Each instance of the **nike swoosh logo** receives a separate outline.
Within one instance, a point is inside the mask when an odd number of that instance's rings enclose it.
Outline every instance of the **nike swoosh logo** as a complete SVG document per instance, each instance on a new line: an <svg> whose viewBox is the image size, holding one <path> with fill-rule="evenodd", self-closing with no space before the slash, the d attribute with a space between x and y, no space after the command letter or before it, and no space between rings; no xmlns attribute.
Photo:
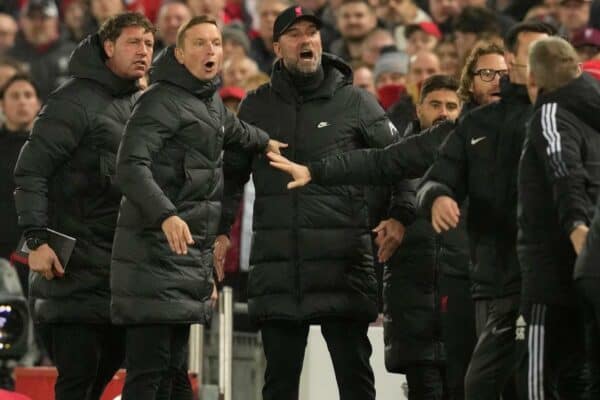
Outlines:
<svg viewBox="0 0 600 400"><path fill-rule="evenodd" d="M475 145L485 139L487 138L485 137L481 137L477 138L472 138L471 141L471 145Z"/></svg>
<svg viewBox="0 0 600 400"><path fill-rule="evenodd" d="M497 327L494 327L491 332L494 335L499 335L505 332L509 331L513 329L512 327L508 327L500 329L497 329Z"/></svg>
<svg viewBox="0 0 600 400"><path fill-rule="evenodd" d="M326 127L330 125L328 122L320 122L317 126L317 128L321 128Z"/></svg>

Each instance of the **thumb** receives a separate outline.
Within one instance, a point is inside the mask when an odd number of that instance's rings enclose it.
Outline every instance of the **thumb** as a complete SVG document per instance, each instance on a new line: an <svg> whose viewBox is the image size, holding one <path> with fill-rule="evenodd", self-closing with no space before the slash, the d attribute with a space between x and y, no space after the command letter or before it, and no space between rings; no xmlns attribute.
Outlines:
<svg viewBox="0 0 600 400"><path fill-rule="evenodd" d="M287 143L279 142L277 143L279 143L279 147L282 148L287 148L288 146L288 144Z"/></svg>
<svg viewBox="0 0 600 400"><path fill-rule="evenodd" d="M379 232L385 229L386 223L386 221L382 221L378 224L379 225L372 230L374 232Z"/></svg>
<svg viewBox="0 0 600 400"><path fill-rule="evenodd" d="M289 189L295 189L302 186L302 184L298 181L293 181L289 183L288 182L287 187Z"/></svg>

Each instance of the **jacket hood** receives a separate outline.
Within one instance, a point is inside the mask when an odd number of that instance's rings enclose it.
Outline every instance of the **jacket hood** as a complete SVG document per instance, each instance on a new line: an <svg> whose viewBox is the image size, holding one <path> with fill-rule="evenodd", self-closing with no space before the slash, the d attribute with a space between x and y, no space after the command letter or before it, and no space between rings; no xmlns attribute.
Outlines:
<svg viewBox="0 0 600 400"><path fill-rule="evenodd" d="M217 77L209 81L204 81L199 79L192 75L184 65L179 63L175 57L174 52L174 46L170 46L161 51L153 63L150 70L150 83L163 82L167 82L180 87L190 92L196 96L202 98L210 97L214 95L221 80Z"/></svg>
<svg viewBox="0 0 600 400"><path fill-rule="evenodd" d="M106 65L106 56L100 42L98 34L93 34L81 41L78 46L71 55L69 63L69 72L73 77L96 81L107 88L113 95L123 95L138 92L139 88L137 80L123 79L114 74Z"/></svg>
<svg viewBox="0 0 600 400"><path fill-rule="evenodd" d="M320 86L311 97L332 97L336 90L344 86L353 84L353 75L351 67L342 59L332 54L327 53L323 53L321 62L324 72L324 79ZM274 89L285 94L290 92L294 94L293 85L284 70L283 61L280 59L275 63L271 77L271 83Z"/></svg>
<svg viewBox="0 0 600 400"><path fill-rule="evenodd" d="M547 103L556 103L576 116L582 121L600 133L600 83L584 72L581 76L573 80L564 86L548 93L541 93L536 102L536 109Z"/></svg>

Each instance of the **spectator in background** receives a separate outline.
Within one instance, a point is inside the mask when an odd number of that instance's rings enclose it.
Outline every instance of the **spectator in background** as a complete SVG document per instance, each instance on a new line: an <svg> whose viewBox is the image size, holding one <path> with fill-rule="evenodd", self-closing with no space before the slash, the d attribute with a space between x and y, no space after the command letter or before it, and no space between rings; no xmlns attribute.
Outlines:
<svg viewBox="0 0 600 400"><path fill-rule="evenodd" d="M460 72L460 68L458 54L454 40L450 37L444 38L439 42L434 51L434 53L438 56L440 63L440 70L442 74L459 78Z"/></svg>
<svg viewBox="0 0 600 400"><path fill-rule="evenodd" d="M259 72L249 77L245 80L243 89L247 92L256 89L264 84L268 83L270 80L270 76L260 71Z"/></svg>
<svg viewBox="0 0 600 400"><path fill-rule="evenodd" d="M0 12L3 13L9 14L15 17L17 17L21 4L22 4L20 0L3 0L0 4Z"/></svg>
<svg viewBox="0 0 600 400"><path fill-rule="evenodd" d="M13 76L17 74L25 74L26 71L22 64L14 59L7 57L0 57L0 88Z"/></svg>
<svg viewBox="0 0 600 400"><path fill-rule="evenodd" d="M416 24L423 22L430 22L431 20L430 16L424 11L418 7L414 0L388 0L387 5L386 12L382 19L392 27L397 48L402 51L406 51L406 39L405 27L409 25Z"/></svg>
<svg viewBox="0 0 600 400"><path fill-rule="evenodd" d="M238 109L240 104L246 93L245 90L239 87L231 86L227 86L219 90L219 94L226 108L230 110L232 113L237 114Z"/></svg>
<svg viewBox="0 0 600 400"><path fill-rule="evenodd" d="M14 47L8 54L25 64L39 88L39 95L43 102L53 90L68 78L68 63L69 57L75 46L72 42L61 39L59 29L59 18L58 9L53 0L30 0L20 14L21 31L18 35Z"/></svg>
<svg viewBox="0 0 600 400"><path fill-rule="evenodd" d="M561 33L570 39L573 37L574 33L586 27L590 19L591 0L561 0L558 9L558 19L560 26Z"/></svg>
<svg viewBox="0 0 600 400"><path fill-rule="evenodd" d="M288 0L261 0L258 4L257 8L259 17L258 30L258 36L251 41L251 58L256 61L261 71L270 74L275 60L275 54L273 50L273 25L276 18L279 14L289 6Z"/></svg>
<svg viewBox="0 0 600 400"><path fill-rule="evenodd" d="M21 235L21 230L18 225L13 193L15 188L13 173L20 150L27 139L32 125L41 105L34 82L27 75L16 74L0 86L0 103L5 119L0 129L0 218L2 222L0 230L0 258L10 259L16 248ZM22 289L27 293L28 287L28 268L17 268Z"/></svg>
<svg viewBox="0 0 600 400"><path fill-rule="evenodd" d="M462 8L458 0L429 0L429 12L432 18L433 22L437 24L440 30L445 34L452 33L453 29L452 23L454 18L460 14Z"/></svg>
<svg viewBox="0 0 600 400"><path fill-rule="evenodd" d="M600 30L594 28L588 27L574 33L573 37L571 39L571 43L576 50L580 58L580 62L583 62L600 58Z"/></svg>
<svg viewBox="0 0 600 400"><path fill-rule="evenodd" d="M8 14L0 13L0 55L6 54L14 45L18 29L18 25L12 16Z"/></svg>
<svg viewBox="0 0 600 400"><path fill-rule="evenodd" d="M429 77L440 73L440 62L438 57L432 51L421 51L411 57L408 68L408 72L406 80L406 91L400 98L388 111L389 118L394 124L400 132L404 132L409 123L417 118L415 105L417 102L421 83Z"/></svg>
<svg viewBox="0 0 600 400"><path fill-rule="evenodd" d="M125 11L125 7L122 0L90 0L90 10L95 22L94 30L98 28L109 18Z"/></svg>
<svg viewBox="0 0 600 400"><path fill-rule="evenodd" d="M360 60L361 56L363 42L371 31L375 29L377 25L377 18L375 12L375 8L366 0L344 0L337 11L337 24L341 37L331 44L330 52L342 58L347 62L351 62L356 60Z"/></svg>
<svg viewBox="0 0 600 400"><path fill-rule="evenodd" d="M442 37L442 35L439 29L435 23L429 22L422 22L417 24L408 25L404 31L406 39L406 54L413 55L422 50L433 51Z"/></svg>
<svg viewBox="0 0 600 400"><path fill-rule="evenodd" d="M400 85L404 86L406 83L406 77L408 70L409 57L406 53L395 50L383 53L378 59L373 71L373 75L376 89L380 88L387 85Z"/></svg>
<svg viewBox="0 0 600 400"><path fill-rule="evenodd" d="M376 28L368 34L363 42L361 60L371 68L373 68L379 57L382 49L389 46L395 46L395 43L392 34L387 30L380 28Z"/></svg>
<svg viewBox="0 0 600 400"><path fill-rule="evenodd" d="M213 18L220 24L226 24L230 22L225 16L225 12L226 0L187 0L187 3L194 17L198 16L205 15L209 16Z"/></svg>
<svg viewBox="0 0 600 400"><path fill-rule="evenodd" d="M332 42L340 37L339 31L337 29L333 9L333 3L337 1L323 0L296 0L295 3L304 8L312 11L316 17L320 18L323 23L323 25L320 30L322 40L323 50L328 51Z"/></svg>
<svg viewBox="0 0 600 400"><path fill-rule="evenodd" d="M499 37L501 30L497 18L491 10L485 8L475 7L466 7L457 17L454 22L455 36L455 44L458 51L459 60L465 60L469 53L474 47L476 42L482 39L489 40L493 37Z"/></svg>
<svg viewBox="0 0 600 400"><path fill-rule="evenodd" d="M466 62L461 75L460 87L458 93L464 104L465 112L477 106L491 103L500 99L500 79L508 74L508 68L504 56L504 50L500 47L494 44L485 44L473 49Z"/></svg>
<svg viewBox="0 0 600 400"><path fill-rule="evenodd" d="M232 23L222 29L223 47L223 58L225 62L233 58L246 57L250 56L250 41L247 34L243 30L242 26L236 23Z"/></svg>
<svg viewBox="0 0 600 400"><path fill-rule="evenodd" d="M92 21L87 4L84 0L74 0L62 3L63 18L68 40L76 44L83 40L91 29Z"/></svg>
<svg viewBox="0 0 600 400"><path fill-rule="evenodd" d="M499 11L499 9L491 5L489 0L461 0L461 5L463 8L469 7L484 8L490 10L494 14L501 29L501 34L504 35L510 28L515 22L512 17L503 13Z"/></svg>
<svg viewBox="0 0 600 400"><path fill-rule="evenodd" d="M191 18L192 14L188 6L184 3L180 1L167 1L160 7L157 18L157 39L155 42L154 56L156 57L162 48L176 44L177 31L182 24Z"/></svg>
<svg viewBox="0 0 600 400"><path fill-rule="evenodd" d="M237 57L224 62L222 75L223 79L223 87L243 87L246 79L259 72L258 66L253 60L248 57Z"/></svg>
<svg viewBox="0 0 600 400"><path fill-rule="evenodd" d="M372 94L375 97L377 97L377 93L375 88L373 72L368 65L363 64L359 64L353 67L353 85L361 88Z"/></svg>

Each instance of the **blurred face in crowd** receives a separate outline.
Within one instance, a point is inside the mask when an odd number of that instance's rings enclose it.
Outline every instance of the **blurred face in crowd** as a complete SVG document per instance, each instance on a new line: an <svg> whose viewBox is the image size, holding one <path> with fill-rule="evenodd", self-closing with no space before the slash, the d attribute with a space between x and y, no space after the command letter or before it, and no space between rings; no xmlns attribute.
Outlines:
<svg viewBox="0 0 600 400"><path fill-rule="evenodd" d="M354 69L353 76L353 85L359 87L376 96L376 92L374 82L373 74L371 70L365 66Z"/></svg>
<svg viewBox="0 0 600 400"><path fill-rule="evenodd" d="M477 105L485 105L491 103L500 99L500 77L508 73L507 66L504 57L498 54L488 54L480 57L477 62L472 72L473 78L470 90L472 94L473 99Z"/></svg>
<svg viewBox="0 0 600 400"><path fill-rule="evenodd" d="M93 16L100 24L112 16L116 15L125 11L122 0L91 0L91 12Z"/></svg>
<svg viewBox="0 0 600 400"><path fill-rule="evenodd" d="M435 90L427 94L416 107L417 115L420 123L421 129L427 129L441 122L448 120L455 121L459 116L461 109L461 104L456 92L445 89L438 90Z"/></svg>
<svg viewBox="0 0 600 400"><path fill-rule="evenodd" d="M486 0L459 0L460 6L464 8L465 7L469 6L474 7L487 7L487 3Z"/></svg>
<svg viewBox="0 0 600 400"><path fill-rule="evenodd" d="M429 77L440 73L440 62L437 56L433 52L427 51L421 51L411 57L409 67L407 82L415 86L419 84Z"/></svg>
<svg viewBox="0 0 600 400"><path fill-rule="evenodd" d="M13 47L15 40L16 35L18 28L16 21L10 15L6 14L0 13L0 54L4 53L8 50Z"/></svg>
<svg viewBox="0 0 600 400"><path fill-rule="evenodd" d="M300 20L287 30L284 34L279 37L279 41L273 44L276 56L282 59L286 68L292 73L305 74L310 74L316 72L321 63L322 51L322 46L320 34L315 24L306 20Z"/></svg>
<svg viewBox="0 0 600 400"><path fill-rule="evenodd" d="M470 32L463 32L455 31L455 44L458 54L459 60L464 60L473 48L477 42L479 38L477 34Z"/></svg>
<svg viewBox="0 0 600 400"><path fill-rule="evenodd" d="M38 46L47 44L57 39L59 34L59 22L58 17L50 17L45 15L38 11L34 11L28 15L24 15L21 21L22 30L25 37L29 43Z"/></svg>
<svg viewBox="0 0 600 400"><path fill-rule="evenodd" d="M585 45L587 46L581 46L577 48L576 49L578 55L581 63L582 62L588 61L594 59L599 59L600 57L600 48L599 48L595 46L591 46Z"/></svg>
<svg viewBox="0 0 600 400"><path fill-rule="evenodd" d="M376 89L378 89L384 86L393 85L399 85L406 86L406 74L400 72L390 71L385 71L387 72L382 72L376 77L375 81L375 85Z"/></svg>
<svg viewBox="0 0 600 400"><path fill-rule="evenodd" d="M190 28L186 31L183 42L183 46L175 48L175 55L179 63L183 64L193 76L202 81L213 80L221 70L223 55L222 40L221 33L217 26L210 23L201 23Z"/></svg>
<svg viewBox="0 0 600 400"><path fill-rule="evenodd" d="M363 42L362 61L371 67L374 66L380 54L382 48L388 46L395 45L395 42L392 36L388 31L382 30L376 30L369 35Z"/></svg>
<svg viewBox="0 0 600 400"><path fill-rule="evenodd" d="M558 20L559 16L559 12L560 0L544 0L543 3L548 9L551 15L557 20Z"/></svg>
<svg viewBox="0 0 600 400"><path fill-rule="evenodd" d="M38 98L34 87L27 80L16 80L7 88L1 101L2 109L4 113L6 126L12 131L23 130L29 130L40 108L40 102Z"/></svg>
<svg viewBox="0 0 600 400"><path fill-rule="evenodd" d="M591 1L587 0L586 1L576 0L570 0L558 6L558 16L560 24L570 32L580 29L586 26L590 17Z"/></svg>
<svg viewBox="0 0 600 400"><path fill-rule="evenodd" d="M312 11L315 12L319 10L324 7L327 4L327 0L297 0L296 3L297 4L302 7Z"/></svg>
<svg viewBox="0 0 600 400"><path fill-rule="evenodd" d="M548 37L548 35L544 33L532 32L522 32L517 36L516 53L505 52L505 56L506 62L510 71L510 76L511 82L518 84L526 84L528 77L527 73L528 59L528 54L531 44L536 41L543 38Z"/></svg>
<svg viewBox="0 0 600 400"><path fill-rule="evenodd" d="M223 56L224 60L230 60L236 58L240 58L247 57L246 51L243 45L239 43L231 38L223 38Z"/></svg>
<svg viewBox="0 0 600 400"><path fill-rule="evenodd" d="M388 5L387 9L388 13L388 18L396 23L403 24L411 23L414 19L416 15L417 9L413 1L414 0L388 0Z"/></svg>
<svg viewBox="0 0 600 400"><path fill-rule="evenodd" d="M350 41L359 41L363 39L376 27L377 20L373 9L364 3L358 2L354 2L350 3L344 4L338 9L337 21L338 27L343 38Z"/></svg>
<svg viewBox="0 0 600 400"><path fill-rule="evenodd" d="M180 26L185 22L191 18L191 13L188 7L181 3L169 3L161 7L157 20L157 24L158 32L165 45L167 46L176 44L177 32Z"/></svg>
<svg viewBox="0 0 600 400"><path fill-rule="evenodd" d="M434 50L438 42L436 37L425 32L419 29L413 32L407 39L407 44L406 51L408 55L413 55L422 50L430 51Z"/></svg>
<svg viewBox="0 0 600 400"><path fill-rule="evenodd" d="M455 46L453 42L447 42L440 43L436 48L435 52L438 57L440 61L441 73L446 75L453 76L457 76L459 71L459 62L458 53Z"/></svg>
<svg viewBox="0 0 600 400"><path fill-rule="evenodd" d="M459 14L461 10L461 7L458 0L429 0L429 4L430 14L433 19L433 21L439 24L445 22L449 19Z"/></svg>
<svg viewBox="0 0 600 400"><path fill-rule="evenodd" d="M87 7L84 5L83 1L73 1L65 8L64 18L64 22L68 29L74 32L79 32L83 31L86 20Z"/></svg>
<svg viewBox="0 0 600 400"><path fill-rule="evenodd" d="M13 66L5 64L4 65L0 64L0 87L4 86L5 83L18 72Z"/></svg>
<svg viewBox="0 0 600 400"><path fill-rule="evenodd" d="M223 86L231 86L244 87L245 81L251 76L258 73L258 66L253 60L247 57L241 57L237 58L233 58L224 64L223 73Z"/></svg>
<svg viewBox="0 0 600 400"><path fill-rule="evenodd" d="M191 11L193 16L207 15L215 19L219 20L223 11L225 7L225 0L187 0L187 3Z"/></svg>
<svg viewBox="0 0 600 400"><path fill-rule="evenodd" d="M278 0L264 0L259 3L258 9L259 23L258 31L260 36L264 41L271 42L273 35L273 27L276 17L287 8L286 4Z"/></svg>
<svg viewBox="0 0 600 400"><path fill-rule="evenodd" d="M136 80L142 78L147 72L152 59L154 42L154 37L151 32L147 32L141 27L131 26L123 29L120 35L115 42L108 40L104 42L103 46L108 59L106 63L109 68L116 75L125 79Z"/></svg>

